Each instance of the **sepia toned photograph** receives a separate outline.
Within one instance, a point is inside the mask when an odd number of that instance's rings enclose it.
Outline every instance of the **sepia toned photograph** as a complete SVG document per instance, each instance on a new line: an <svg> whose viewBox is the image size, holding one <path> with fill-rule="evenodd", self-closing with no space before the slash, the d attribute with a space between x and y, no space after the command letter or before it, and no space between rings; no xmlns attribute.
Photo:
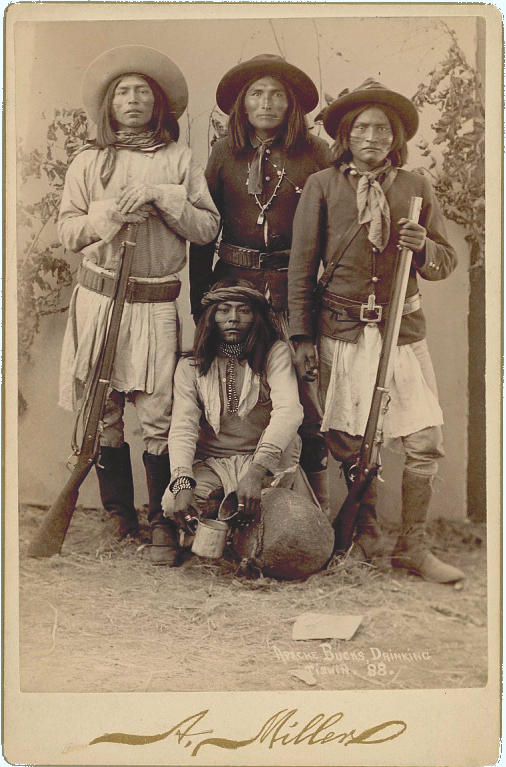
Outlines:
<svg viewBox="0 0 506 767"><path fill-rule="evenodd" d="M12 6L6 11L6 195L4 503L4 758L32 764L298 764L483 765L497 762L499 745L500 495L501 130L502 18L494 7L408 4L120 4L46 3Z"/></svg>

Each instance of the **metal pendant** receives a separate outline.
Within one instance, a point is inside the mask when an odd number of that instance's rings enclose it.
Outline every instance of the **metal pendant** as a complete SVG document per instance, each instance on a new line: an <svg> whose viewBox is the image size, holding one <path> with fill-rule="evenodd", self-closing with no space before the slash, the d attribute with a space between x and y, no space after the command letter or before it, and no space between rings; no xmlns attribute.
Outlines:
<svg viewBox="0 0 506 767"><path fill-rule="evenodd" d="M264 223L265 217L263 211L259 214L259 215L257 219L257 225L261 225Z"/></svg>

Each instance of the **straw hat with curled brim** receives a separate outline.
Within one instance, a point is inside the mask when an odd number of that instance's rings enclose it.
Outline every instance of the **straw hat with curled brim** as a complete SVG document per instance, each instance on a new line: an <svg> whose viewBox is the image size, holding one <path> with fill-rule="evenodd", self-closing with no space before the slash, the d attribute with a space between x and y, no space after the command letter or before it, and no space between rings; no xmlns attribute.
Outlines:
<svg viewBox="0 0 506 767"><path fill-rule="evenodd" d="M389 89L370 77L365 82L352 91L340 97L330 104L323 112L323 124L328 135L335 138L341 120L346 113L360 106L376 106L380 108L384 104L396 111L403 125L407 142L414 136L418 128L419 120L418 113L413 103L403 95Z"/></svg>
<svg viewBox="0 0 506 767"><path fill-rule="evenodd" d="M173 114L177 120L184 111L188 102L188 90L186 81L180 69L170 58L161 52L151 47L136 45L125 45L108 50L91 62L84 74L82 84L82 99L87 112L93 122L97 123L101 107L108 87L112 80L121 75L132 73L149 76L156 81L166 94Z"/></svg>
<svg viewBox="0 0 506 767"><path fill-rule="evenodd" d="M216 96L217 103L220 109L226 114L230 113L242 88L247 84L268 76L278 79L289 84L293 90L304 113L308 114L317 106L319 98L317 88L311 79L301 70L288 62L280 56L272 54L262 54L236 65L225 74L218 85Z"/></svg>

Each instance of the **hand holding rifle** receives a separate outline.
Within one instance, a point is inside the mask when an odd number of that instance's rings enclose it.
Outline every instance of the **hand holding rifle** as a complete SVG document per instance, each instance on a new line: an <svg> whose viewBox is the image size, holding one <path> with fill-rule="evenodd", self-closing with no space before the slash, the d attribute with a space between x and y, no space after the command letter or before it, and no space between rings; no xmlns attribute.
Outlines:
<svg viewBox="0 0 506 767"><path fill-rule="evenodd" d="M336 534L334 551L347 551L352 544L356 518L360 503L370 485L379 472L381 466L380 457L380 449L383 442L383 425L389 402L389 390L387 386L392 377L394 361L412 258L412 251L420 251L425 243L426 231L418 222L423 199L418 197L411 197L408 218L400 220L401 230L399 255L393 283L376 380L371 407L358 461L354 471L354 479L353 484L337 515L332 522Z"/></svg>

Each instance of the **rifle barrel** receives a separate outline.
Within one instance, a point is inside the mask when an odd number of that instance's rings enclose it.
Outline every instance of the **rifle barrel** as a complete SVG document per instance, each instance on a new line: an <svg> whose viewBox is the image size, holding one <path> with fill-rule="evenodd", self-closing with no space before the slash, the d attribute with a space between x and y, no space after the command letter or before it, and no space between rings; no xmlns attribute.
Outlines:
<svg viewBox="0 0 506 767"><path fill-rule="evenodd" d="M383 422L388 406L389 399L387 386L390 382L393 370L395 349L397 345L411 264L412 252L409 248L402 248L399 253L390 297L388 314L386 322L372 401L361 449L356 479L337 515L333 518L332 523L336 536L334 551L346 551L352 544L354 527L361 499L378 472L380 464L379 450L383 440ZM408 220L418 222L423 201L421 197L411 197L408 214Z"/></svg>
<svg viewBox="0 0 506 767"><path fill-rule="evenodd" d="M127 228L118 270L113 306L96 366L93 372L93 380L89 396L89 402L83 436L77 462L71 475L54 504L50 508L29 547L28 554L32 557L50 557L60 552L78 499L80 487L96 461L99 448L99 428L104 412L114 361L120 326L136 241L138 224L130 224Z"/></svg>

